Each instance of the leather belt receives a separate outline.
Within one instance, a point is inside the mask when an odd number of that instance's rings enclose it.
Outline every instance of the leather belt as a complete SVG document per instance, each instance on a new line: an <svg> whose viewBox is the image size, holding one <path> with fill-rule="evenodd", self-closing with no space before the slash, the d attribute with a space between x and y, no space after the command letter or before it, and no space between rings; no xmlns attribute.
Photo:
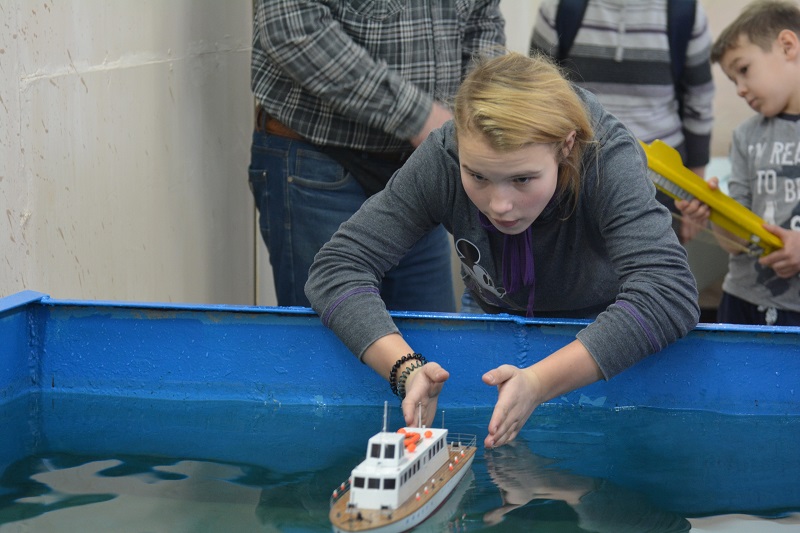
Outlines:
<svg viewBox="0 0 800 533"><path fill-rule="evenodd" d="M308 142L299 134L267 113L262 106L258 105L256 109L255 131L259 133L266 133L294 140L304 141ZM408 158L411 154L413 150L398 152L378 152L356 151L367 158L372 158L398 165L402 165Z"/></svg>
<svg viewBox="0 0 800 533"><path fill-rule="evenodd" d="M257 106L256 114L255 129L258 133L267 133L295 140L304 140L304 138L290 128L268 114L261 106Z"/></svg>

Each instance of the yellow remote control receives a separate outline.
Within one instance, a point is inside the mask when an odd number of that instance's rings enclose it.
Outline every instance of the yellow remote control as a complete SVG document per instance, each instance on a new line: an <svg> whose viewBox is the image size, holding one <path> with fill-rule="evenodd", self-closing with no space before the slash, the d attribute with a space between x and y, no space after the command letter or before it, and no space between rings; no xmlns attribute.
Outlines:
<svg viewBox="0 0 800 533"><path fill-rule="evenodd" d="M684 166L679 153L673 148L660 140L656 140L649 144L640 141L647 157L650 178L658 189L677 200L689 200L696 198L710 207L710 221L747 241L750 252L755 255L766 255L784 246L782 241L776 236L763 228L764 220L760 217L721 191L710 189L707 183L699 176Z"/></svg>

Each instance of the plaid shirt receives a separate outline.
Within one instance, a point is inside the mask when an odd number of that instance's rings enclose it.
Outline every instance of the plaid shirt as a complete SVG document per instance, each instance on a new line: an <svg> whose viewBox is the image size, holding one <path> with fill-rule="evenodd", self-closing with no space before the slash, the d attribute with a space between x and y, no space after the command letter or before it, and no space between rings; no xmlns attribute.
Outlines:
<svg viewBox="0 0 800 533"><path fill-rule="evenodd" d="M504 20L499 9L499 0L385 0L370 2L362 0L258 0L255 5L251 72L253 92L259 104L271 115L315 144L336 146L376 152L394 152L409 149L408 139L420 132L434 101L450 102L475 54L499 54L505 45Z"/></svg>

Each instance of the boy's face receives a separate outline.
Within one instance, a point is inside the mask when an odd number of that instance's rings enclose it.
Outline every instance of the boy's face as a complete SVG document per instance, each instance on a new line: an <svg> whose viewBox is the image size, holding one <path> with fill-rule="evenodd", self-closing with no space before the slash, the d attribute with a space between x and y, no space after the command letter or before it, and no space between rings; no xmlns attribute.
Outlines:
<svg viewBox="0 0 800 533"><path fill-rule="evenodd" d="M800 114L800 98L794 94L797 90L794 79L796 67L793 60L786 53L780 39L774 41L770 50L765 51L753 43L745 36L740 36L738 46L725 52L720 61L720 65L727 76L736 86L737 94L746 100L749 106L757 112L767 117L772 117L782 113Z"/></svg>

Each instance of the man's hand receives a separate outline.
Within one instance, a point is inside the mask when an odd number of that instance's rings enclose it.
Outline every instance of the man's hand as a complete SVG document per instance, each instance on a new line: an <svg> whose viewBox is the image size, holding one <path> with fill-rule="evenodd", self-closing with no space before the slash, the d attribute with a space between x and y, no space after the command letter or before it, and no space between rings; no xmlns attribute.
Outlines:
<svg viewBox="0 0 800 533"><path fill-rule="evenodd" d="M440 127L449 120L453 118L452 112L439 102L434 102L430 113L422 129L417 135L410 139L411 144L415 147L419 146L428 136L432 131Z"/></svg>

